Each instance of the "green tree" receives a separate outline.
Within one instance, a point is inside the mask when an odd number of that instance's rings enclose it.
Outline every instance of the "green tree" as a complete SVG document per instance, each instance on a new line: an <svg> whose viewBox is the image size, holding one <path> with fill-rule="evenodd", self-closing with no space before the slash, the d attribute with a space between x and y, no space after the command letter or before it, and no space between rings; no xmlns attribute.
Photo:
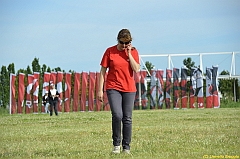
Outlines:
<svg viewBox="0 0 240 159"><path fill-rule="evenodd" d="M2 98L3 92L2 93L3 89L2 81L3 77L1 73L0 74L0 107L4 106L3 105L2 101L3 97ZM3 67L3 66L2 65L2 67ZM2 68L1 69L2 71Z"/></svg>
<svg viewBox="0 0 240 159"><path fill-rule="evenodd" d="M183 60L184 67L185 65L188 69L187 72L187 76L191 76L191 68L196 67L195 64L194 60L193 62L192 59L189 57ZM190 85L190 81L187 81L187 92L189 92ZM205 85L205 82L204 83Z"/></svg>
<svg viewBox="0 0 240 159"><path fill-rule="evenodd" d="M75 71L69 70L69 73L71 73L71 86L72 90L71 88L71 93L73 96L74 92L74 81L75 75Z"/></svg>
<svg viewBox="0 0 240 159"><path fill-rule="evenodd" d="M234 83L233 79L219 79L219 90L221 93L224 99L226 99L232 97L233 97L233 88L234 84L233 81ZM222 75L230 75L230 73L228 71L224 70L219 74Z"/></svg>
<svg viewBox="0 0 240 159"><path fill-rule="evenodd" d="M236 101L239 101L240 97L239 90L240 90L239 83L239 79L235 79L234 82L235 82L236 94Z"/></svg>
<svg viewBox="0 0 240 159"><path fill-rule="evenodd" d="M44 77L44 72L47 72L47 67L44 63L41 68L40 80L41 86L40 88L39 86L39 93L40 97L42 97L42 93L41 93L43 89ZM42 98L40 98L40 103L42 103Z"/></svg>
<svg viewBox="0 0 240 159"><path fill-rule="evenodd" d="M35 72L39 72L39 86L42 86L42 78L43 74L41 70L41 67L39 63L39 58L36 58L36 56L32 62L32 67L33 73ZM39 104L39 108L38 106L39 111L41 110L41 106L42 98L41 99L42 95L42 87L39 87L38 98Z"/></svg>
<svg viewBox="0 0 240 159"><path fill-rule="evenodd" d="M51 72L51 68L49 66L47 69L47 72L51 73L49 72Z"/></svg>
<svg viewBox="0 0 240 159"><path fill-rule="evenodd" d="M32 62L32 70L33 72L37 72L41 73L41 68L39 62L39 58L36 58L36 56Z"/></svg>
<svg viewBox="0 0 240 159"><path fill-rule="evenodd" d="M61 69L62 68L58 67L52 70L53 71L57 72L60 71L61 73Z"/></svg>
<svg viewBox="0 0 240 159"><path fill-rule="evenodd" d="M5 109L6 107L9 103L9 93L10 89L9 85L10 81L10 77L7 70L6 66L2 66L0 74L0 90L1 94L0 95L0 101L1 107L2 105Z"/></svg>
<svg viewBox="0 0 240 159"><path fill-rule="evenodd" d="M11 73L15 74L15 68L14 63L10 63L12 64L9 64L8 68L7 68L9 76L10 76L10 72Z"/></svg>
<svg viewBox="0 0 240 159"><path fill-rule="evenodd" d="M43 69L41 71L44 75L44 72L48 71L47 70L47 66L44 64L43 64L41 69Z"/></svg>
<svg viewBox="0 0 240 159"><path fill-rule="evenodd" d="M185 65L188 69L187 74L189 77L191 73L191 68L194 67L196 67L195 64L194 60L193 62L192 60L189 56L188 58L183 60L184 67Z"/></svg>
<svg viewBox="0 0 240 159"><path fill-rule="evenodd" d="M33 74L33 73L29 65L27 67L26 74L28 75L29 74Z"/></svg>
<svg viewBox="0 0 240 159"><path fill-rule="evenodd" d="M154 70L154 66L151 62L147 61L145 63L146 68L144 66L143 69L145 70L148 69L146 70L150 73L153 68Z"/></svg>
<svg viewBox="0 0 240 159"><path fill-rule="evenodd" d="M3 87L7 87L4 89L8 91L7 92L10 92L10 75L11 73L15 74L15 68L14 63L12 63L8 65L7 70L7 77L6 81L7 85L3 85ZM7 96L5 97L6 99L8 105L9 103L10 98L9 93L7 93Z"/></svg>

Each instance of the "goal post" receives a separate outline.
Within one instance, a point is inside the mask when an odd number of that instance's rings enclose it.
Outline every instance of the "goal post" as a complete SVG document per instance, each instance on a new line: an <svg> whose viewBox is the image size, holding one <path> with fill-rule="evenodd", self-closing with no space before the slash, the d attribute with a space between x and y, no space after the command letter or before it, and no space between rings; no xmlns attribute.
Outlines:
<svg viewBox="0 0 240 159"><path fill-rule="evenodd" d="M189 53L169 54L140 54L139 56L141 65L143 66L144 70L146 70L149 78L151 75L145 64L145 58L152 59L156 61L156 59L165 59L160 62L166 62L167 60L167 65L165 65L161 68L161 67L157 69L173 69L175 67L174 65L173 58L177 57L198 57L199 59L199 67L203 72L204 66L219 66L226 65L230 69L228 70L224 68L223 70L225 70L229 71L229 75L218 75L218 79L235 79L240 79L240 66L236 67L236 62L239 66L240 60L240 52L211 52L207 53ZM227 63L222 63L227 59L225 58L219 65L219 61L216 60L222 56L230 56L231 58L229 62ZM236 86L234 81L234 100L236 103ZM139 102L141 105L141 96L139 92ZM206 59L211 62L206 63L206 61L204 61L204 58L208 58ZM181 64L183 65L177 67L175 68L180 68L185 65ZM204 79L206 78L204 74L202 75ZM190 78L190 77L186 78L189 82ZM146 79L149 83L150 79L150 78ZM211 54L212 58L209 58ZM236 61L236 57L237 59L239 61ZM166 78L164 78L165 82ZM151 62L150 59L149 62ZM181 80L181 78L178 79ZM141 89L140 86L139 89ZM138 91L141 92L141 90Z"/></svg>

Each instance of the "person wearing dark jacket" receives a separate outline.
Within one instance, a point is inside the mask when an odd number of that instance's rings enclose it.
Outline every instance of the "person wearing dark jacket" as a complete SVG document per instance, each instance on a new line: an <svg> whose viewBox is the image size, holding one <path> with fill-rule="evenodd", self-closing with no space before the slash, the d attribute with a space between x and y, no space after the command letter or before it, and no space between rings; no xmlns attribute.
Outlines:
<svg viewBox="0 0 240 159"><path fill-rule="evenodd" d="M46 91L45 94L42 99L43 104L45 107L45 113L49 113L48 106L49 108L49 102L48 91Z"/></svg>
<svg viewBox="0 0 240 159"><path fill-rule="evenodd" d="M52 116L53 112L53 107L54 109L55 115L58 116L58 98L60 94L58 92L55 88L54 84L49 85L51 86L50 90L48 94L50 106L50 116Z"/></svg>

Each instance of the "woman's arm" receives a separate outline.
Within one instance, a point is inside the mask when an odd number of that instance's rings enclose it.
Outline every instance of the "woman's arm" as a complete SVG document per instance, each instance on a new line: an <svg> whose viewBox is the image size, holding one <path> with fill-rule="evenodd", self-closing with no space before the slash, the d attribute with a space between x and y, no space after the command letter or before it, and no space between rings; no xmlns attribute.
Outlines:
<svg viewBox="0 0 240 159"><path fill-rule="evenodd" d="M133 71L137 73L138 72L140 68L140 64L137 63L133 57L131 53L131 49L128 50L128 55L130 64Z"/></svg>
<svg viewBox="0 0 240 159"><path fill-rule="evenodd" d="M98 97L98 101L99 99L102 103L103 99L103 89L104 79L106 71L107 68L106 68L102 66L100 71L99 84Z"/></svg>

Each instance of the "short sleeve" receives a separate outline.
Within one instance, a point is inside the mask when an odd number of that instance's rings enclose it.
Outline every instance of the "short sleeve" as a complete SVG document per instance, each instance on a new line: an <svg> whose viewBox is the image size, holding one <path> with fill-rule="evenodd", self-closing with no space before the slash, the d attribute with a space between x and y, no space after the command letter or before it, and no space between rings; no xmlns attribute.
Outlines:
<svg viewBox="0 0 240 159"><path fill-rule="evenodd" d="M109 66L109 49L107 49L104 54L101 61L100 65L106 68L110 67Z"/></svg>

